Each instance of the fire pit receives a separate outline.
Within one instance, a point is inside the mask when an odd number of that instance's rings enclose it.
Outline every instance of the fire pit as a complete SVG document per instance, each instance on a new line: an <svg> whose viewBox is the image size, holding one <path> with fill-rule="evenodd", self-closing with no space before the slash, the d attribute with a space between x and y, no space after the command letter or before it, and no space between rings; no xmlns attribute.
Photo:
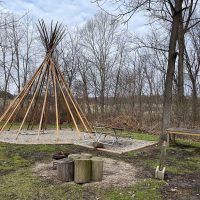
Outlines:
<svg viewBox="0 0 200 200"><path fill-rule="evenodd" d="M63 159L68 157L69 153L66 153L65 151L65 153L61 151L61 152L56 153L52 155L53 163L53 169L56 169L57 167L57 160Z"/></svg>

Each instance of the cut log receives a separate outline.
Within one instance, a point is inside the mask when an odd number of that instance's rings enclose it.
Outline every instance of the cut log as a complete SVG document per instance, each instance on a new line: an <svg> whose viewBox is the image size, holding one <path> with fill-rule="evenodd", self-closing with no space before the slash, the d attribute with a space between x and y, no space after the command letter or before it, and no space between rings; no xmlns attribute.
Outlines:
<svg viewBox="0 0 200 200"><path fill-rule="evenodd" d="M92 154L85 153L81 153L81 158L88 159L92 158Z"/></svg>
<svg viewBox="0 0 200 200"><path fill-rule="evenodd" d="M57 162L57 177L59 180L67 182L75 180L74 179L74 161L66 158L65 159L59 160Z"/></svg>
<svg viewBox="0 0 200 200"><path fill-rule="evenodd" d="M94 157L91 159L92 163L92 181L102 181L103 175L103 162L102 158L96 157Z"/></svg>
<svg viewBox="0 0 200 200"><path fill-rule="evenodd" d="M74 160L81 158L81 155L79 154L69 154L68 157L69 159Z"/></svg>
<svg viewBox="0 0 200 200"><path fill-rule="evenodd" d="M74 179L75 183L85 183L90 182L91 178L91 161L90 159L86 159L80 158L82 159L77 159L73 162L75 162L74 169Z"/></svg>

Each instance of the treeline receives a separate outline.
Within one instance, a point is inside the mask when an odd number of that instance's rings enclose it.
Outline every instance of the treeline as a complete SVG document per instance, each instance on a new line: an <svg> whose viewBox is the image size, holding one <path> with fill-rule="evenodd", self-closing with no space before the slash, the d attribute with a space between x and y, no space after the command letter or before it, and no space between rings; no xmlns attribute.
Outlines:
<svg viewBox="0 0 200 200"><path fill-rule="evenodd" d="M83 26L74 28L66 27L66 35L57 49L58 60L69 85L84 111L92 122L97 123L104 123L108 125L112 125L123 126L132 129L149 130L147 131L160 130L160 123L162 115L162 107L164 87L167 70L168 56L169 32L172 30L167 26L169 22L152 25L148 27L148 31L139 35L130 32L117 20L111 16L104 13L99 13L86 22ZM35 22L29 15L22 16L16 16L12 14L2 13L0 20L0 89L4 95L1 95L1 112L6 109L9 102L8 93L17 95L30 78L44 57L45 52L39 40L40 40ZM180 88L178 77L178 69L179 61L176 62L175 74L173 77L173 97L172 122L173 126L178 126L183 123L186 127L198 126L200 110L199 108L199 78L200 56L200 24L197 24L190 28L185 36L185 42L183 63L184 85L184 93L183 102L180 109L180 97L178 92ZM179 51L177 48L177 56L179 56Z"/></svg>

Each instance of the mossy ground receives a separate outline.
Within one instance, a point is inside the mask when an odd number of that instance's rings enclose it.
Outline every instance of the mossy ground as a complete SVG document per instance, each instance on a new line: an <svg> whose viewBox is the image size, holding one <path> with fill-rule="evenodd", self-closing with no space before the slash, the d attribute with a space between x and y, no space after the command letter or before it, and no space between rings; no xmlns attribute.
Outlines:
<svg viewBox="0 0 200 200"><path fill-rule="evenodd" d="M171 146L167 149L166 170L168 176L166 181L154 180L154 174L155 168L158 164L160 152L160 148L157 146L142 151L132 152L122 155L117 155L100 152L79 147L72 145L23 145L0 143L0 200L12 200L17 199L24 200L28 199L29 200L35 199L36 200L48 199L79 200L95 199L104 200L129 200L134 199L138 200L183 199L191 199L198 199L198 193L200 193L198 182L200 177L200 144L179 140L177 145ZM110 186L109 188L88 187L83 185L79 185L71 183L57 183L45 180L38 177L32 172L32 166L37 162L42 162L49 161L53 152L57 152L60 151L64 151L70 153L90 152L94 155L100 155L127 162L131 164L138 169L137 177L139 182L129 187L123 188ZM156 137L145 134L135 134L131 133L132 138L152 140ZM131 136L126 133L126 137Z"/></svg>

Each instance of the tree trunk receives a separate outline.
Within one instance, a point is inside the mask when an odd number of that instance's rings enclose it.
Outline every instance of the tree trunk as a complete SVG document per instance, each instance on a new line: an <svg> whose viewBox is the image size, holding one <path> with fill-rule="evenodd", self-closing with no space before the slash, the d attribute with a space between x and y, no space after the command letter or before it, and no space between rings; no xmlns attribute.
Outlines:
<svg viewBox="0 0 200 200"><path fill-rule="evenodd" d="M175 3L175 9L173 13L173 18L169 45L168 62L166 78L165 82L165 86L163 104L162 124L162 128L160 136L160 142L163 141L167 141L167 138L166 129L170 127L171 116L172 96L172 89L174 72L175 68L176 56L177 56L176 49L176 45L178 36L179 24L181 17L182 11L181 13L182 5L182 1L184 0L176 0Z"/></svg>
<svg viewBox="0 0 200 200"><path fill-rule="evenodd" d="M192 79L192 114L193 122L193 126L195 126L197 119L197 94L196 83L195 79Z"/></svg>
<svg viewBox="0 0 200 200"><path fill-rule="evenodd" d="M185 51L184 33L183 24L182 15L181 18L179 26L178 41L179 51L178 68L178 105L178 126L180 127L184 121L184 79L183 75L184 69L184 49Z"/></svg>
<svg viewBox="0 0 200 200"><path fill-rule="evenodd" d="M101 114L104 114L104 108L105 102L104 89L104 83L100 92L100 106Z"/></svg>
<svg viewBox="0 0 200 200"><path fill-rule="evenodd" d="M89 102L88 91L86 79L83 81L84 85L84 97L87 108L87 112L89 116L91 115L91 111Z"/></svg>
<svg viewBox="0 0 200 200"><path fill-rule="evenodd" d="M6 108L7 98L7 91L8 85L8 81L6 81L5 84L4 90L3 103L3 110L4 112Z"/></svg>

